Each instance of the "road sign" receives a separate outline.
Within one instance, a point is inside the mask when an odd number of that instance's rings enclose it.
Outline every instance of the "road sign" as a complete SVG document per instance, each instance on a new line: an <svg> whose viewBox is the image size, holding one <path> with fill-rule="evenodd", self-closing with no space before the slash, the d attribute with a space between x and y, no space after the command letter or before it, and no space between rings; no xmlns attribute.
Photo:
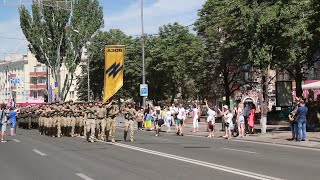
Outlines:
<svg viewBox="0 0 320 180"><path fill-rule="evenodd" d="M140 84L140 96L147 97L148 95L148 85L146 84Z"/></svg>

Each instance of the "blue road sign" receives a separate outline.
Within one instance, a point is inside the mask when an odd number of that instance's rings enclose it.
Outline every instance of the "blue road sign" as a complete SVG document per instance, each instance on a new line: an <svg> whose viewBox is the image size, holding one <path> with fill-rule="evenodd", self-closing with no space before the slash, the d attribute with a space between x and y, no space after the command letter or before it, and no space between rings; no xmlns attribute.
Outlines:
<svg viewBox="0 0 320 180"><path fill-rule="evenodd" d="M140 84L140 96L147 97L148 95L148 85L146 84Z"/></svg>

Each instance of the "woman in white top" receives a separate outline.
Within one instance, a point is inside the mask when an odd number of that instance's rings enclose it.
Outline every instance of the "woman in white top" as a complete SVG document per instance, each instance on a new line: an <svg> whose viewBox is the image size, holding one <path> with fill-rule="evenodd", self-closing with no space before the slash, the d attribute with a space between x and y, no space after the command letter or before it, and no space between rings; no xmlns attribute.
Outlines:
<svg viewBox="0 0 320 180"><path fill-rule="evenodd" d="M232 118L233 120L233 115L231 110L229 108L224 115L225 120L226 124L226 139L231 139L232 137L232 132L231 132L233 128L234 128Z"/></svg>
<svg viewBox="0 0 320 180"><path fill-rule="evenodd" d="M223 111L222 112L219 108L219 112L222 113L222 116L224 120L226 128L225 129L225 136L222 136L227 139L231 139L232 135L231 130L234 128L232 118L233 118L232 109L231 111L228 107L228 105L224 105L223 107Z"/></svg>
<svg viewBox="0 0 320 180"><path fill-rule="evenodd" d="M207 110L208 118L207 116L208 129L209 135L208 133L208 138L213 138L214 136L215 120L216 116L216 112L208 106L208 104L206 100L205 101Z"/></svg>
<svg viewBox="0 0 320 180"><path fill-rule="evenodd" d="M237 118L236 118L238 126L239 138L243 138L244 136L244 114L243 109L244 111L244 106L242 102L240 105L239 103L239 106L237 110Z"/></svg>
<svg viewBox="0 0 320 180"><path fill-rule="evenodd" d="M167 132L170 132L171 130L171 122L173 118L172 114L172 110L171 112L169 107L168 107L166 112L165 117L166 124L168 128Z"/></svg>
<svg viewBox="0 0 320 180"><path fill-rule="evenodd" d="M193 116L193 131L191 132L198 132L199 125L199 121L197 120L199 120L200 110L197 103L195 103L194 106L193 110L192 108Z"/></svg>
<svg viewBox="0 0 320 180"><path fill-rule="evenodd" d="M183 128L184 122L186 118L186 111L181 103L180 104L178 109L178 113L177 117L179 122L177 135L183 136Z"/></svg>

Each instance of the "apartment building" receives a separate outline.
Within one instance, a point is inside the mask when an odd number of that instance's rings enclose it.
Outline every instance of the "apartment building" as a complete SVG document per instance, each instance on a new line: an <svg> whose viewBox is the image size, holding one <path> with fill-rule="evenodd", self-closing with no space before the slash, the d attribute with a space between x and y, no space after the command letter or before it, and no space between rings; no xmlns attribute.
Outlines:
<svg viewBox="0 0 320 180"><path fill-rule="evenodd" d="M22 104L28 103L31 104L37 104L45 102L43 97L46 90L46 66L38 62L36 58L29 52L25 55L17 54L11 54L0 62L0 98L2 102L7 102L9 99L14 98L17 104Z"/></svg>
<svg viewBox="0 0 320 180"><path fill-rule="evenodd" d="M45 94L50 94L49 99L53 100L55 96L54 86L55 80L51 77L50 70L47 74L47 67L43 64L37 61L34 55L29 51L25 55L17 54L11 54L0 61L0 97L1 103L6 103L12 98L14 98L17 104L20 104L24 105L29 104L39 104L44 102ZM77 101L76 78L81 72L80 65L76 70L73 83L67 96L65 101L72 100ZM64 81L67 71L66 67L63 65L61 68L61 86ZM47 77L50 77L48 84L47 83ZM50 93L47 90L47 84L48 85Z"/></svg>

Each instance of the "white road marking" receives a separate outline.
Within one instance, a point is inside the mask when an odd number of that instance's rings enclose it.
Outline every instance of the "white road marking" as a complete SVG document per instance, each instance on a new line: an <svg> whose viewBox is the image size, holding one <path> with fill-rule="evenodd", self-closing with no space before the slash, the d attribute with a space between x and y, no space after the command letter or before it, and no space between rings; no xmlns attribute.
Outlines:
<svg viewBox="0 0 320 180"><path fill-rule="evenodd" d="M164 141L168 141L169 139L162 138L156 137L155 138L155 139L164 140Z"/></svg>
<svg viewBox="0 0 320 180"><path fill-rule="evenodd" d="M259 154L256 152L248 151L235 149L229 148L224 148L222 149L228 150L241 152L253 154Z"/></svg>
<svg viewBox="0 0 320 180"><path fill-rule="evenodd" d="M100 140L96 140L103 143L112 144L117 146L142 152L150 154L157 155L163 157L189 163L214 169L226 172L256 179L261 180L282 180L282 179L274 177L256 173L251 172L243 170L225 166L198 160L183 157L165 153L160 152L142 148L134 146L118 143L114 143L106 142Z"/></svg>
<svg viewBox="0 0 320 180"><path fill-rule="evenodd" d="M20 142L22 142L16 139L14 139L12 140L19 143Z"/></svg>
<svg viewBox="0 0 320 180"><path fill-rule="evenodd" d="M82 173L77 173L75 174L85 180L95 180L91 178Z"/></svg>
<svg viewBox="0 0 320 180"><path fill-rule="evenodd" d="M46 156L47 155L43 153L38 150L34 149L33 151L38 154L42 156Z"/></svg>

